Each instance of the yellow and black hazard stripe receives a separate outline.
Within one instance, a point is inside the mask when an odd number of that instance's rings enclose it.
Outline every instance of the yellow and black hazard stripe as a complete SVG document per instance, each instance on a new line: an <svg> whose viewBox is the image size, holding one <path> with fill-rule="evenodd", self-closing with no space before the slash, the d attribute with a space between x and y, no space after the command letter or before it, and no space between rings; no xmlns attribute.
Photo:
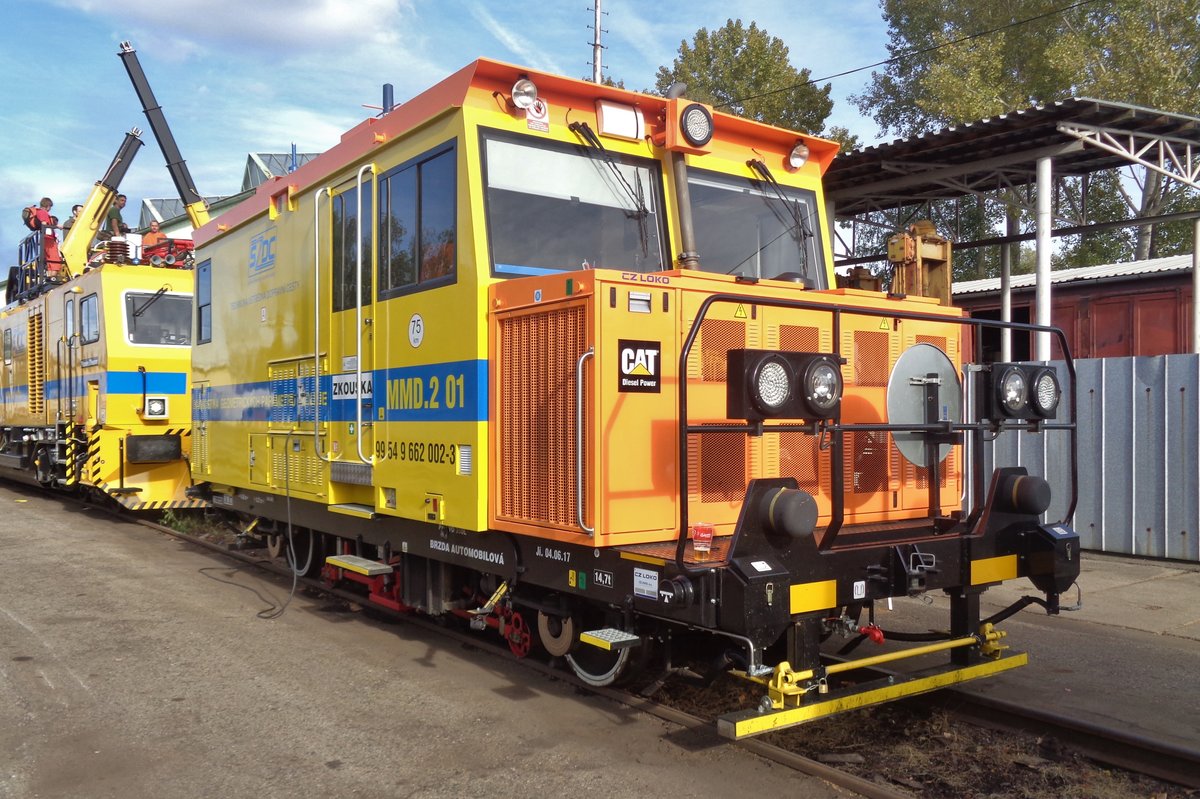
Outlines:
<svg viewBox="0 0 1200 799"><path fill-rule="evenodd" d="M103 488L101 477L101 465L99 457L101 449L101 430L97 429L93 431L88 440L83 472L87 477L90 484Z"/></svg>
<svg viewBox="0 0 1200 799"><path fill-rule="evenodd" d="M79 442L76 437L77 431L75 421L70 421L65 424L64 430L65 446L65 465L64 486L71 487L77 484L79 480L79 457L80 451Z"/></svg>

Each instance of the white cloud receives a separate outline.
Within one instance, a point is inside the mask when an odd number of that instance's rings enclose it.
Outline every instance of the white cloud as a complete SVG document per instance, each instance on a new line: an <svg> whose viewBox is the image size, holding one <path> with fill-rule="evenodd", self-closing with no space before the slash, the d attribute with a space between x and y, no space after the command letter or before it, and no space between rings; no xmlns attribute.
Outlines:
<svg viewBox="0 0 1200 799"><path fill-rule="evenodd" d="M554 60L543 56L544 48L539 48L500 22L479 2L470 2L469 7L470 13L485 29L518 58L521 63L532 68L550 72L559 73L563 71ZM544 38L547 34L542 28L539 32L539 38ZM527 19L527 15L522 15L521 19Z"/></svg>
<svg viewBox="0 0 1200 799"><path fill-rule="evenodd" d="M334 49L357 45L365 41L387 43L395 40L395 31L402 28L403 17L412 11L412 0L241 0L63 0L50 0L61 7L112 20L133 21L131 26L180 32L169 36L172 51L178 53L178 47L196 47L239 42L257 49L271 51L293 47L321 47Z"/></svg>

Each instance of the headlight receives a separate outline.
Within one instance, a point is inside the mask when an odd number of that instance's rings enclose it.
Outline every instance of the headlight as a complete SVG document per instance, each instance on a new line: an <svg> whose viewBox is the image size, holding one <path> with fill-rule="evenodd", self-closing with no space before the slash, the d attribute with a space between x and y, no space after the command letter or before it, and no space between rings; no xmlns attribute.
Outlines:
<svg viewBox="0 0 1200 799"><path fill-rule="evenodd" d="M1032 409L1036 415L1042 418L1054 418L1061 394L1061 389L1054 369L1046 367L1035 371L1032 380Z"/></svg>
<svg viewBox="0 0 1200 799"><path fill-rule="evenodd" d="M521 78L515 82L511 92L513 105L518 108L526 110L530 108L536 103L538 95L537 88L533 82L527 78Z"/></svg>
<svg viewBox="0 0 1200 799"><path fill-rule="evenodd" d="M790 171L795 171L800 169L807 161L810 155L810 151L807 145L802 142L797 142L790 152L786 160L785 167Z"/></svg>
<svg viewBox="0 0 1200 799"><path fill-rule="evenodd" d="M758 363L750 378L751 383L750 388L752 398L754 402L765 415L774 416L780 412L792 396L793 374L785 359L768 357Z"/></svg>
<svg viewBox="0 0 1200 799"><path fill-rule="evenodd" d="M821 357L810 362L805 372L804 381L805 400L814 416L825 418L833 415L836 411L842 395L842 379L840 370L831 358Z"/></svg>
<svg viewBox="0 0 1200 799"><path fill-rule="evenodd" d="M1001 372L1001 376L997 384L998 401L1003 412L1012 417L1018 417L1024 415L1028 402L1028 387L1025 374L1019 367L1011 366Z"/></svg>
<svg viewBox="0 0 1200 799"><path fill-rule="evenodd" d="M815 353L802 353L739 349L729 351L727 365L727 418L752 420L773 419L792 419L821 420L835 416L839 409L843 386L839 362L834 355Z"/></svg>
<svg viewBox="0 0 1200 799"><path fill-rule="evenodd" d="M1029 419L1038 420L1055 418L1062 391L1055 368L1036 364L999 363L992 365L986 394L980 394L991 398L981 410L981 416L995 421L1002 421L1008 419Z"/></svg>
<svg viewBox="0 0 1200 799"><path fill-rule="evenodd" d="M147 396L145 402L143 413L144 418L162 419L168 417L168 401L166 397L156 396Z"/></svg>
<svg viewBox="0 0 1200 799"><path fill-rule="evenodd" d="M681 131L688 143L695 147L702 147L710 141L714 133L713 119L709 111L702 105L693 103L685 108L680 116L679 121Z"/></svg>

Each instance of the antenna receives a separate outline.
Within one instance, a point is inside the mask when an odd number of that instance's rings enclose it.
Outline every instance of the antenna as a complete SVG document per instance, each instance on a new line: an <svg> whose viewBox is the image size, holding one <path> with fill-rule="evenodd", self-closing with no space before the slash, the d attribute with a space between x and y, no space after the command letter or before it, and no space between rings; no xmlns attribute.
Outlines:
<svg viewBox="0 0 1200 799"><path fill-rule="evenodd" d="M609 32L601 27L601 16L608 13L601 10L601 0L594 0L594 24L588 27L594 30L594 37L592 42L593 56L592 62L593 72L592 81L598 84L602 83L603 77L602 50L607 48L601 42L601 34Z"/></svg>

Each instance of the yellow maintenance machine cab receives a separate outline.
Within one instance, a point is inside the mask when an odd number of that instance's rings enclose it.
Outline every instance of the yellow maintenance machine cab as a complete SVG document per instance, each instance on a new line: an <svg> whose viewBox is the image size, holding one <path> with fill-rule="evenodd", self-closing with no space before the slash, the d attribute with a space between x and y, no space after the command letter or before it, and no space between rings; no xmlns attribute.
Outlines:
<svg viewBox="0 0 1200 799"><path fill-rule="evenodd" d="M768 711L729 721L725 732L736 737L1022 665L1024 654L1001 652L998 634L980 620L978 596L990 583L1029 575L1047 594L1051 612L1079 569L1073 531L1041 521L1050 493L1045 480L1010 467L983 474L981 438L1004 425L1074 443L1072 419L1057 421L1061 376L1053 367L970 365L968 328L978 323L933 298L836 288L821 177L836 153L836 144L725 114L682 98L663 99L482 60L347 132L335 147L198 230L193 473L201 495L244 516L259 534L292 536L297 568L361 586L372 603L486 619L522 655L535 637L592 683L610 683L629 666L631 648L721 655L769 695ZM921 649L948 653L935 665L879 685L857 671L845 681L819 655L822 639L872 629L875 601L943 589L954 598L947 639Z"/></svg>

